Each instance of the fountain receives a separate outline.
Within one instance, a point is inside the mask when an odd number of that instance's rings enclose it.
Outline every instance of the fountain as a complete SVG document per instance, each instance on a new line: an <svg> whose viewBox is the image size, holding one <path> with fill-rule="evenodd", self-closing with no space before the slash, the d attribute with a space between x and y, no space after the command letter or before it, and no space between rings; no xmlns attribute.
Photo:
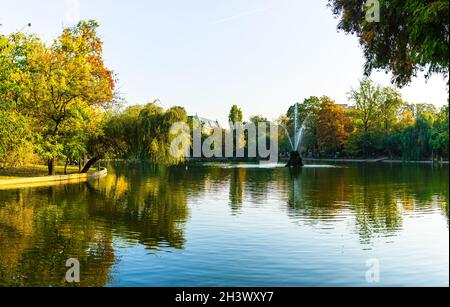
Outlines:
<svg viewBox="0 0 450 307"><path fill-rule="evenodd" d="M298 106L295 107L294 136L294 142L293 142L286 128L287 127L283 127L285 131L291 145L292 150L290 154L290 158L288 163L285 167L294 168L302 167L304 166L302 158L299 151L299 148L303 139L305 128L305 124L308 118L305 118L302 125L298 130Z"/></svg>

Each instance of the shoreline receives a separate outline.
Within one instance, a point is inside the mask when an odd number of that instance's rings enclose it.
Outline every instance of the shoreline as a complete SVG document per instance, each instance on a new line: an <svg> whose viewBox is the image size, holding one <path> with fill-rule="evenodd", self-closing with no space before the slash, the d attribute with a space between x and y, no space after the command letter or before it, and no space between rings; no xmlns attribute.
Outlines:
<svg viewBox="0 0 450 307"><path fill-rule="evenodd" d="M100 178L107 175L108 172L106 168L101 168L101 170L96 172L90 173L80 173L65 175L46 176L40 177L31 177L0 180L0 190L17 189L17 188L36 187L69 183L75 183L88 181L88 180Z"/></svg>
<svg viewBox="0 0 450 307"><path fill-rule="evenodd" d="M428 164L445 165L449 165L449 161L411 161L383 159L322 159L308 158L304 158L303 161L307 162L311 162L344 163L368 163L373 164L377 163L396 164Z"/></svg>
<svg viewBox="0 0 450 307"><path fill-rule="evenodd" d="M303 162L314 162L337 163L366 163L375 164L379 163L392 164L424 164L449 165L449 161L408 161L393 159L394 160L388 159L337 159L325 158L321 159L317 158L303 158ZM189 158L179 165L190 164L215 163L258 163L264 160L251 159L239 158L195 158ZM111 162L115 162L138 163L151 163L148 161L131 160L121 159L113 159L111 160L99 160L106 163ZM287 158L280 158L277 163L286 163L290 160Z"/></svg>

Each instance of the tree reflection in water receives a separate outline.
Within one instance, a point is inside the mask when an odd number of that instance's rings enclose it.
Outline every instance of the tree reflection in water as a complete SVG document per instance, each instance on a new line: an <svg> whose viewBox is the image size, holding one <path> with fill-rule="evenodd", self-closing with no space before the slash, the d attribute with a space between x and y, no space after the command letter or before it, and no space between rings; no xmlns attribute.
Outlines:
<svg viewBox="0 0 450 307"><path fill-rule="evenodd" d="M409 165L353 165L335 168L307 168L294 172L281 168L274 169L192 166L187 170L183 167L166 168L142 164L132 165L121 163L108 166L110 175L97 181L86 183L0 192L0 286L65 286L66 260L70 258L78 258L82 268L81 286L101 286L114 283L111 273L120 259L116 254L116 242L123 244L142 244L150 254L185 248L187 242L185 228L190 216L189 205L197 202L204 206L205 198L210 202L212 198L228 201L231 215L236 216L247 214L246 207L277 206L295 222L313 227L351 219L362 244L369 244L373 238L380 236L393 236L402 229L405 215L411 212L440 211L448 219L449 192L448 187L448 167L432 167Z"/></svg>
<svg viewBox="0 0 450 307"><path fill-rule="evenodd" d="M448 202L448 168L417 165L386 165L362 165L323 169L306 169L290 172L289 187L289 198L288 203L291 217L308 217L308 223L337 220L347 217L354 217L356 227L362 243L370 243L371 238L380 235L388 236L393 235L402 228L402 223L404 214L415 210L430 211L438 209L449 219Z"/></svg>
<svg viewBox="0 0 450 307"><path fill-rule="evenodd" d="M65 279L66 269L65 264L67 259L77 257L83 270L83 277L79 286L101 286L109 282L109 271L114 262L114 251L112 245L112 236L110 232L106 231L89 216L86 200L86 184L59 186L33 190L23 190L8 192L2 192L2 198L0 204L0 241L2 245L0 249L0 286L67 286Z"/></svg>

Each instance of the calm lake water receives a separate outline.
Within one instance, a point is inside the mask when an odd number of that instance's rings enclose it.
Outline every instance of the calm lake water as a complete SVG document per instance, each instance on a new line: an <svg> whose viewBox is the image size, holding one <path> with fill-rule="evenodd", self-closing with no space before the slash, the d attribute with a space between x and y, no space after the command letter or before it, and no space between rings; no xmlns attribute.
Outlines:
<svg viewBox="0 0 450 307"><path fill-rule="evenodd" d="M449 286L449 166L437 167L426 165L367 165L309 166L297 173L281 167L260 167L253 165L201 165L184 168L165 168L148 165L109 164L109 176L94 182L38 188L0 191L0 286L65 286L66 259L77 258L81 264L81 286L383 286ZM375 270L379 264L380 284L367 283L367 270Z"/></svg>

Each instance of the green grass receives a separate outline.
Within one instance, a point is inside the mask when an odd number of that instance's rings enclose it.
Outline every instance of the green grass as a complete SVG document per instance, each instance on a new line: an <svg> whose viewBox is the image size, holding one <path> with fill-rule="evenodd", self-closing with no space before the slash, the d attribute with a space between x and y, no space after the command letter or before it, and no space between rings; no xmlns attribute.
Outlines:
<svg viewBox="0 0 450 307"><path fill-rule="evenodd" d="M46 165L31 165L15 168L10 168L0 169L0 180L14 179L18 178L35 177L43 177L48 175L48 169ZM78 166L68 166L67 171L68 174L78 173ZM56 175L64 175L64 166L55 166Z"/></svg>

